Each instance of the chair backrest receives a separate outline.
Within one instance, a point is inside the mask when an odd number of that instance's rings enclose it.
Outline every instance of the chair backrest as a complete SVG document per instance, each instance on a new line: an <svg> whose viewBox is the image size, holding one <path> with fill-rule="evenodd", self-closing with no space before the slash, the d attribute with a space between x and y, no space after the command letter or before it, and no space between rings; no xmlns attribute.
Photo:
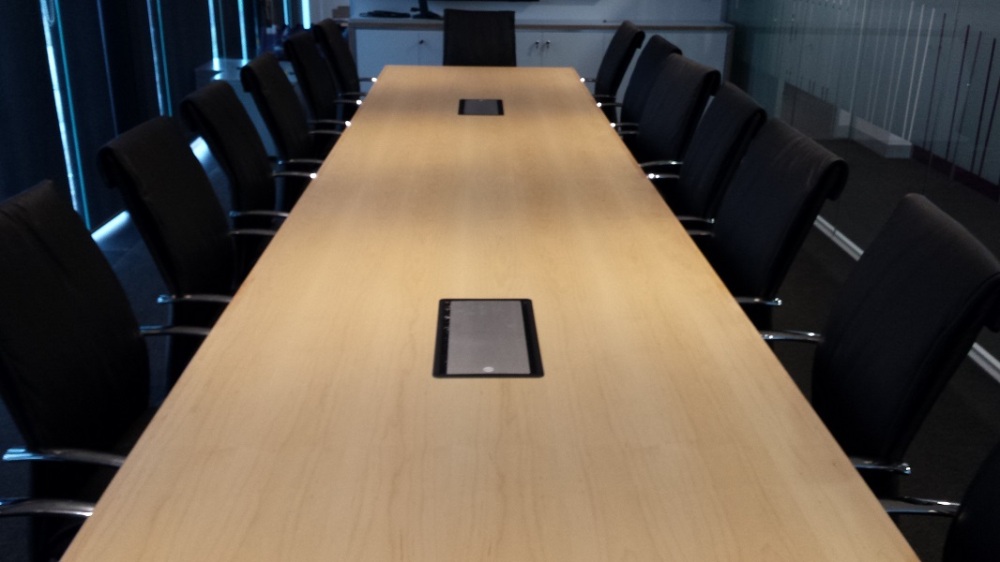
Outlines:
<svg viewBox="0 0 1000 562"><path fill-rule="evenodd" d="M250 93L275 145L279 157L284 160L303 158L321 158L325 155L311 135L307 114L292 84L282 68L277 58L270 52L265 52L254 59L241 69L240 74L243 89Z"/></svg>
<svg viewBox="0 0 1000 562"><path fill-rule="evenodd" d="M815 350L811 399L815 409L848 454L888 461L899 461L944 384L967 353L982 326L1000 329L1000 261L962 226L922 196L906 195L866 250L836 297L824 333L825 341Z"/></svg>
<svg viewBox="0 0 1000 562"><path fill-rule="evenodd" d="M996 532L1000 524L1000 446L996 446L981 465L962 498L959 510L952 522L946 538L942 560L949 562L994 561L1000 551L1000 533Z"/></svg>
<svg viewBox="0 0 1000 562"><path fill-rule="evenodd" d="M611 39L603 57L595 78L594 93L598 96L607 96L612 98L616 96L625 74L636 52L642 44L645 38L645 32L629 20L625 20L620 25Z"/></svg>
<svg viewBox="0 0 1000 562"><path fill-rule="evenodd" d="M360 93L360 79L355 60L349 46L342 33L341 27L333 20L329 18L322 20L312 27L318 44L326 59L333 69L340 98L355 96Z"/></svg>
<svg viewBox="0 0 1000 562"><path fill-rule="evenodd" d="M184 98L180 105L182 117L189 128L204 138L214 156L228 177L230 185L231 207L237 211L276 209L275 181L272 177L272 167L265 148L258 132L243 104L230 84L224 81L213 81Z"/></svg>
<svg viewBox="0 0 1000 562"><path fill-rule="evenodd" d="M637 124L654 85L661 75L662 66L669 56L682 54L681 49L659 35L652 35L641 50L635 64L632 74L622 98L618 122Z"/></svg>
<svg viewBox="0 0 1000 562"><path fill-rule="evenodd" d="M443 64L455 66L516 66L515 16L513 11L488 11L445 9L444 13L443 30Z"/></svg>
<svg viewBox="0 0 1000 562"><path fill-rule="evenodd" d="M706 255L733 295L750 297L773 298L826 200L836 198L846 184L847 164L828 150L783 122L772 118L763 125L750 144L719 204L713 237L705 242ZM760 328L769 328L769 317L765 311L760 318L751 316ZM771 307L758 307L768 312Z"/></svg>
<svg viewBox="0 0 1000 562"><path fill-rule="evenodd" d="M149 371L147 351L121 283L75 211L50 182L44 182L0 204L0 259L5 264L0 284L0 392L27 446L34 448L84 448L108 451L148 407Z"/></svg>
<svg viewBox="0 0 1000 562"><path fill-rule="evenodd" d="M675 214L702 217L714 217L721 198L751 140L766 120L766 112L748 95L736 86L727 82L720 87L698 123L684 156L682 169L678 179L662 191L664 198Z"/></svg>
<svg viewBox="0 0 1000 562"><path fill-rule="evenodd" d="M98 155L100 169L107 183L120 191L132 219L143 238L169 290L176 295L201 293L228 294L234 289L235 253L224 211L203 168L193 153L179 126L169 117L156 117L124 133L101 148Z"/></svg>
<svg viewBox="0 0 1000 562"><path fill-rule="evenodd" d="M692 136L710 98L718 89L721 78L719 71L698 63L682 55L673 55L666 58L662 65L660 75L652 87L638 122L637 134L630 139L629 146L639 162L656 160L678 160L682 159Z"/></svg>
<svg viewBox="0 0 1000 562"><path fill-rule="evenodd" d="M332 120L341 118L339 109L340 104L335 103L339 96L333 70L320 53L313 33L309 31L301 31L291 35L284 43L284 53L293 66L300 89L314 119Z"/></svg>

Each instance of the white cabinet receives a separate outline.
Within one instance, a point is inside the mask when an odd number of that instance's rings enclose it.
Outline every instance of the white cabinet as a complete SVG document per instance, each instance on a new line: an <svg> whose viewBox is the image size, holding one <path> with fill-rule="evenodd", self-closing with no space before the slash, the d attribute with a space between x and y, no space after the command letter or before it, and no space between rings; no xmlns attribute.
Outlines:
<svg viewBox="0 0 1000 562"><path fill-rule="evenodd" d="M516 31L517 61L519 66L572 66L583 76L591 77L595 75L613 31L602 29L591 29L563 31L529 29ZM360 75L376 76L386 64L425 65L441 64L443 56L443 37L440 28L417 29L395 28L354 28L353 33L354 46Z"/></svg>
<svg viewBox="0 0 1000 562"><path fill-rule="evenodd" d="M517 54L517 62L519 66L546 66L550 67L563 66L574 67L582 77L593 77L596 73L613 32L599 29L586 29L584 30L556 31L552 30L520 30L516 32Z"/></svg>
<svg viewBox="0 0 1000 562"><path fill-rule="evenodd" d="M443 37L440 20L399 20L359 18L348 21L360 74L364 76L377 76L386 64L440 65L443 57ZM598 23L519 21L516 28L517 62L518 66L573 66L582 77L594 77L609 42L618 26L612 23ZM722 70L726 75L732 26L721 22L640 24L648 34L661 34L682 48L687 56L702 63Z"/></svg>

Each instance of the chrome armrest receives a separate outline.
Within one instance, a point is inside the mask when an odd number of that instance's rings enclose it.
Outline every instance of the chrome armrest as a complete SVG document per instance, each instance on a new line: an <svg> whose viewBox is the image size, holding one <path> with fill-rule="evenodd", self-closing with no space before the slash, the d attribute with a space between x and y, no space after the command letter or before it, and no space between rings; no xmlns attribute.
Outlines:
<svg viewBox="0 0 1000 562"><path fill-rule="evenodd" d="M759 333L765 341L785 341L811 343L821 343L824 337L819 333L804 331L786 331L764 330Z"/></svg>
<svg viewBox="0 0 1000 562"><path fill-rule="evenodd" d="M912 470L909 464L904 462L888 462L872 459L852 456L850 459L854 467L859 470L865 470L883 472L887 472L904 475L910 475Z"/></svg>
<svg viewBox="0 0 1000 562"><path fill-rule="evenodd" d="M94 503L69 500L53 499L5 498L0 498L0 517L17 516L59 515L86 518L92 516L94 509Z"/></svg>
<svg viewBox="0 0 1000 562"><path fill-rule="evenodd" d="M327 129L315 129L308 132L308 134L318 136L339 136L344 132L342 131L333 130Z"/></svg>
<svg viewBox="0 0 1000 562"><path fill-rule="evenodd" d="M598 101L597 106L602 108L607 107L617 108L622 107L622 103L615 101Z"/></svg>
<svg viewBox="0 0 1000 562"><path fill-rule="evenodd" d="M170 304L182 302L193 302L219 304L228 304L233 298L229 295L211 294L187 294L183 295L159 295L157 298L157 304Z"/></svg>
<svg viewBox="0 0 1000 562"><path fill-rule="evenodd" d="M158 336L171 336L176 335L200 337L202 338L207 337L210 332L210 328L197 327L193 326L151 326L140 326L140 335L145 337Z"/></svg>
<svg viewBox="0 0 1000 562"><path fill-rule="evenodd" d="M685 223L691 224L714 225L716 220L713 218L702 217L687 215L681 215L676 217L680 222Z"/></svg>
<svg viewBox="0 0 1000 562"><path fill-rule="evenodd" d="M251 210L247 211L230 211L229 216L230 218L249 217L258 216L284 219L289 216L289 212L262 210Z"/></svg>
<svg viewBox="0 0 1000 562"><path fill-rule="evenodd" d="M313 168L317 168L323 163L323 159L299 158L295 158L287 160L275 160L276 165L280 167L289 166L308 166Z"/></svg>
<svg viewBox="0 0 1000 562"><path fill-rule="evenodd" d="M655 161L650 161L639 164L643 169L651 167L680 167L683 165L683 161L669 160L659 160Z"/></svg>
<svg viewBox="0 0 1000 562"><path fill-rule="evenodd" d="M234 236L257 236L272 237L277 234L277 230L254 228L244 228L240 229L234 229L229 231L229 235Z"/></svg>
<svg viewBox="0 0 1000 562"><path fill-rule="evenodd" d="M340 126L346 128L350 126L350 121L337 120L333 119L316 119L308 121L311 126L323 125Z"/></svg>
<svg viewBox="0 0 1000 562"><path fill-rule="evenodd" d="M643 170L666 168L673 171L673 173L663 173L669 171L659 172L651 171L647 173L647 178L650 180L673 179L677 179L681 176L675 172L682 167L683 161L667 160L659 160L640 163L640 166Z"/></svg>
<svg viewBox="0 0 1000 562"><path fill-rule="evenodd" d="M887 513L892 514L921 515L930 515L954 517L957 513L960 507L959 503L937 500L907 497L896 499L880 499L880 502Z"/></svg>
<svg viewBox="0 0 1000 562"><path fill-rule="evenodd" d="M124 464L125 456L104 452L81 449L52 449L30 450L23 448L9 448L4 454L2 458L4 462L41 461L77 462L118 468Z"/></svg>
<svg viewBox="0 0 1000 562"><path fill-rule="evenodd" d="M596 82L596 78L594 77L580 77L580 79L579 79L581 83L591 83Z"/></svg>
<svg viewBox="0 0 1000 562"><path fill-rule="evenodd" d="M369 82L374 83L378 81L378 77L359 77L359 80L363 82Z"/></svg>
<svg viewBox="0 0 1000 562"><path fill-rule="evenodd" d="M688 234L693 237L707 237L714 236L714 233L710 227L715 224L715 218L709 218L683 215L676 217L687 230ZM691 228L692 225L699 225L703 228Z"/></svg>
<svg viewBox="0 0 1000 562"><path fill-rule="evenodd" d="M715 224L715 219L711 218L699 217L682 215L676 217L686 229L687 233L692 237L710 237L715 235L711 227Z"/></svg>
<svg viewBox="0 0 1000 562"><path fill-rule="evenodd" d="M783 302L780 298L766 299L758 297L751 297L737 296L735 298L738 303L742 305L755 305L775 307L782 306Z"/></svg>
<svg viewBox="0 0 1000 562"><path fill-rule="evenodd" d="M272 178L285 177L293 177L305 179L315 179L317 176L316 172L283 171L277 171L272 173Z"/></svg>

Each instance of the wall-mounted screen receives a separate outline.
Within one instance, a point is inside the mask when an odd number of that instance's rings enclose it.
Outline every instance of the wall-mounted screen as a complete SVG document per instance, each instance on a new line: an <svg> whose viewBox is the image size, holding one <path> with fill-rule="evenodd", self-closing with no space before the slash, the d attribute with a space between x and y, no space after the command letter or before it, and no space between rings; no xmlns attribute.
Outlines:
<svg viewBox="0 0 1000 562"><path fill-rule="evenodd" d="M412 17L416 18L435 19L440 19L440 15L433 12L428 8L428 0L419 0L418 7L414 9ZM508 2L512 1L517 2L536 2L540 0L462 0L464 1L487 2L492 2L501 1ZM450 1L448 0L435 0L438 1Z"/></svg>
<svg viewBox="0 0 1000 562"><path fill-rule="evenodd" d="M405 18L410 17L424 19L441 19L441 15L430 10L428 4L428 0L418 0L417 6L410 8L409 12L394 11L379 9L371 10L363 12L359 15L363 17L396 18ZM538 2L542 0L460 0L466 2ZM446 2L456 0L434 0Z"/></svg>

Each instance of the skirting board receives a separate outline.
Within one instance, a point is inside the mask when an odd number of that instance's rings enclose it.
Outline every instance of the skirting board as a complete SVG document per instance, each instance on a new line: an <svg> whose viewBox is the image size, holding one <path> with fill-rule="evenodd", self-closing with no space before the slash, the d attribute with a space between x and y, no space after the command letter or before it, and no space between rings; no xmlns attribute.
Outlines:
<svg viewBox="0 0 1000 562"><path fill-rule="evenodd" d="M864 251L860 247L838 230L829 222L819 216L813 225L856 261ZM1000 383L1000 361L979 344L975 343L969 353L969 357L992 378Z"/></svg>

